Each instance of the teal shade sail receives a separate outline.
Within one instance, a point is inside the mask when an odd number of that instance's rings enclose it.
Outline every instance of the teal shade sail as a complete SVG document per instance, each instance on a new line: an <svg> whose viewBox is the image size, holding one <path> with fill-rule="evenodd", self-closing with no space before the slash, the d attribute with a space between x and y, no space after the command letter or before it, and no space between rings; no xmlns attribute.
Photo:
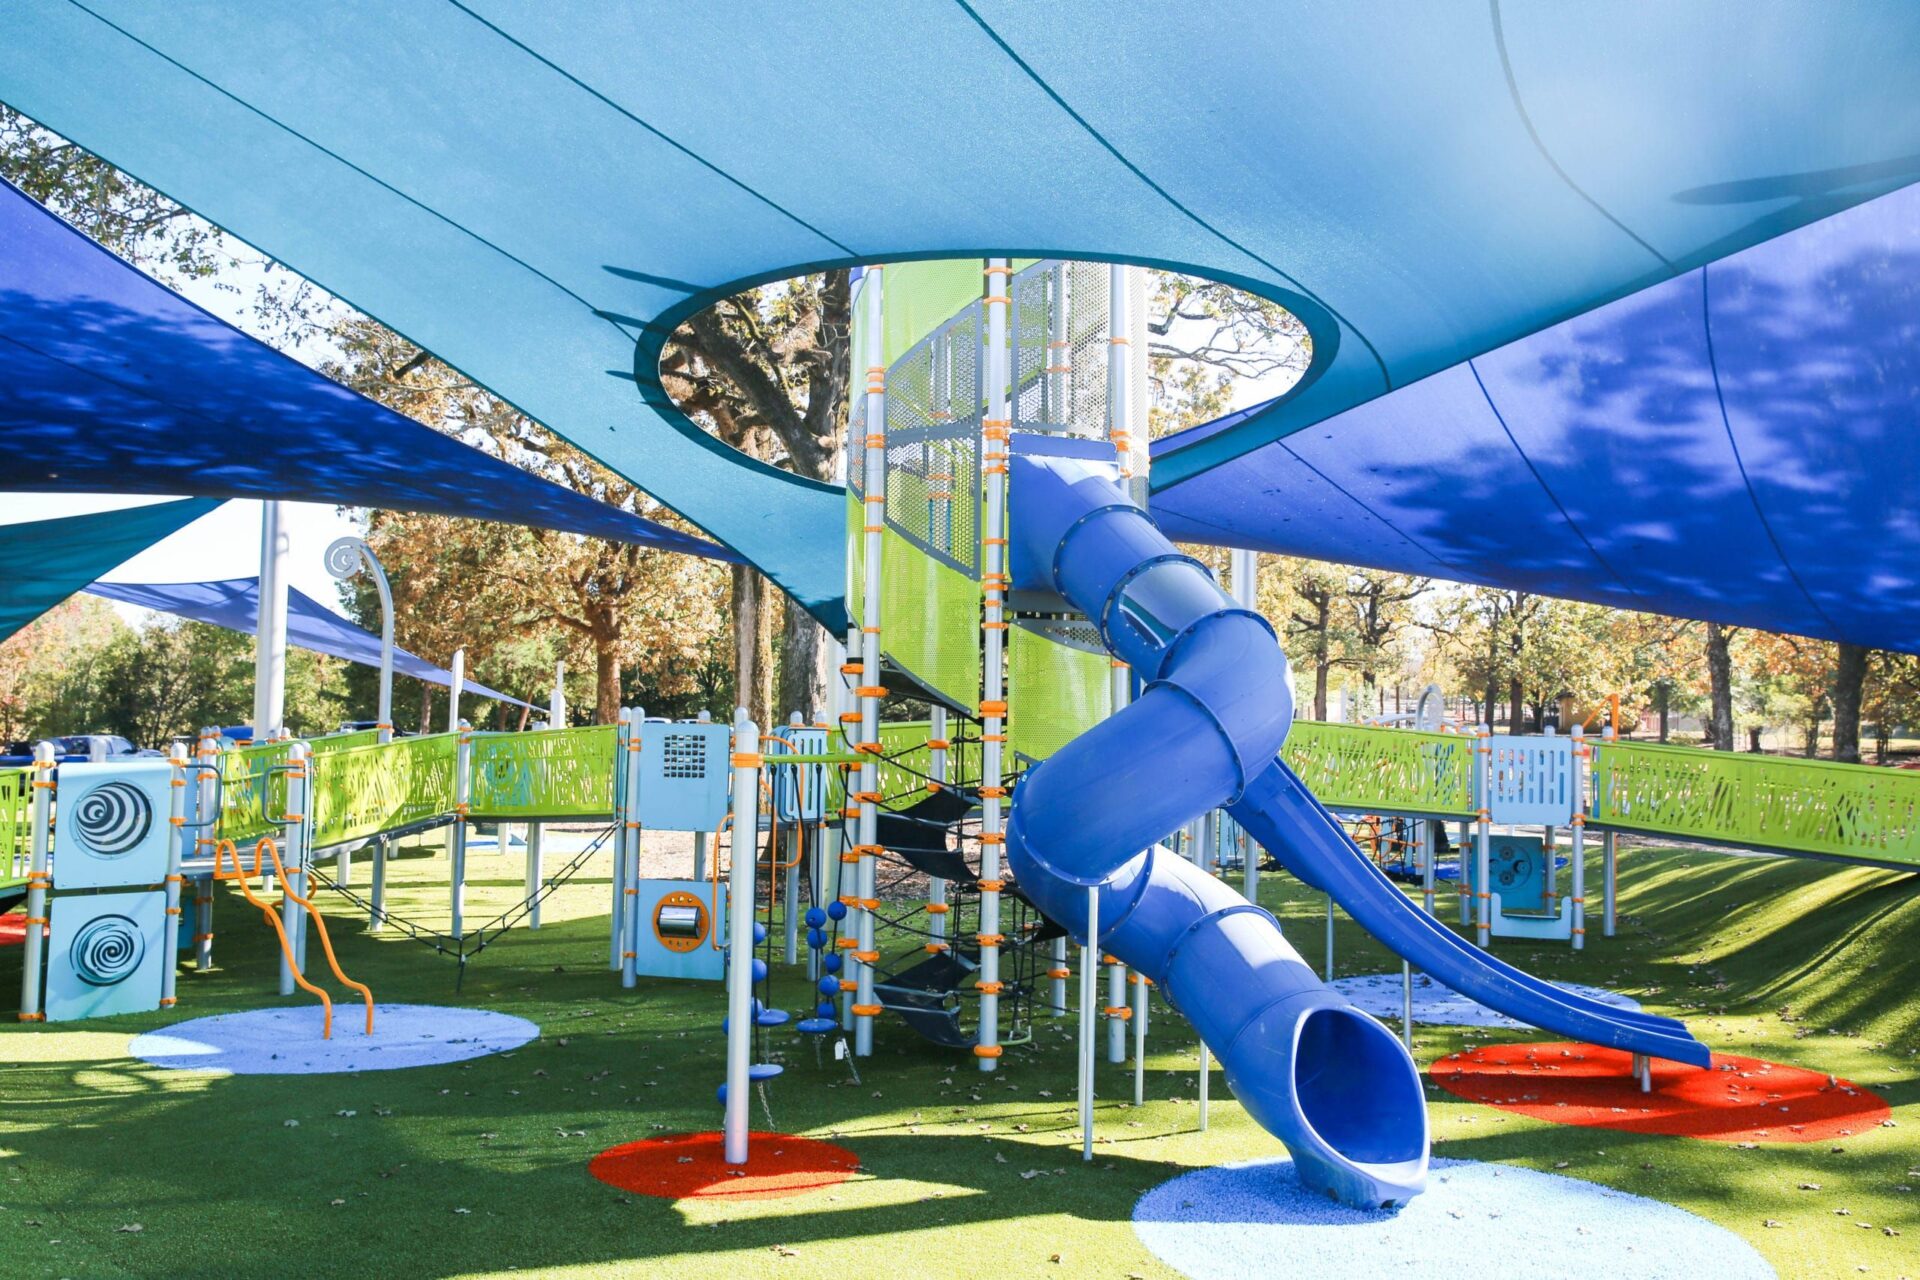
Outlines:
<svg viewBox="0 0 1920 1280"><path fill-rule="evenodd" d="M220 505L219 500L194 498L122 510L0 526L0 641L7 639L50 609L106 573Z"/></svg>

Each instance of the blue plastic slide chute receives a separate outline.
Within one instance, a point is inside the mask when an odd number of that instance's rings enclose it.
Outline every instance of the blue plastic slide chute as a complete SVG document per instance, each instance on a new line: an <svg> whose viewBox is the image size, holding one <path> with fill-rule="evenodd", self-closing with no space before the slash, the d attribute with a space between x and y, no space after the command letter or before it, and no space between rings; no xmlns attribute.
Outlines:
<svg viewBox="0 0 1920 1280"><path fill-rule="evenodd" d="M1594 1042L1704 1065L1707 1053L1673 1020L1624 1013L1566 993L1488 957L1427 916L1369 863L1336 822L1276 757L1291 722L1291 682L1285 657L1265 620L1232 604L1198 563L1178 552L1117 486L1082 462L1017 456L1013 463L1016 587L1050 587L1087 615L1115 656L1130 664L1142 684L1142 696L1029 772L1015 798L1007 839L1008 857L1024 891L1048 914L1085 940L1089 889L1098 891L1099 945L1154 980L1218 1056L1236 1096L1260 1124L1288 1146L1302 1180L1351 1205L1401 1204L1424 1187L1428 1154L1427 1116L1418 1068L1392 1033L1322 985L1266 912L1154 841L1211 808L1224 807L1300 879L1331 892L1376 937L1447 985L1527 1022Z"/></svg>
<svg viewBox="0 0 1920 1280"><path fill-rule="evenodd" d="M1233 802L1274 759L1292 719L1287 663L1266 621L1229 603L1198 563L1178 554L1119 489L1078 462L1020 457L1013 480L1020 562L1049 567L1050 585L1094 620L1112 653L1132 666L1145 686L1140 698L1030 771L1017 792L1007 836L1008 857L1023 889L1045 913L1085 940L1089 889L1097 890L1101 946L1153 980L1217 1053L1235 1095L1262 1126L1285 1142L1304 1181L1348 1204L1399 1205L1424 1189L1428 1159L1426 1107L1418 1068L1392 1033L1322 985L1267 912L1155 842L1203 811Z"/></svg>

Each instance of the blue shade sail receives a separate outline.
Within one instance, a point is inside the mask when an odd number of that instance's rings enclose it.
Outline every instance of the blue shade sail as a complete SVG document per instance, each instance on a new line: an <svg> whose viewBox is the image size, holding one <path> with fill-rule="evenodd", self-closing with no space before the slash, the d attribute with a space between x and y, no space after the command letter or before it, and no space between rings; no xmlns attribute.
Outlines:
<svg viewBox="0 0 1920 1280"><path fill-rule="evenodd" d="M1920 653L1920 188L1907 188L1727 257L1442 372L1154 495L1154 515L1173 538L1322 558ZM1233 430L1228 418L1188 434ZM1156 452L1180 449L1179 436L1156 442Z"/></svg>
<svg viewBox="0 0 1920 1280"><path fill-rule="evenodd" d="M0 466L0 490L296 499L524 523L602 538L726 558L725 550L546 481L377 404L256 341L163 287L71 229L21 192L0 181L0 430L8 444Z"/></svg>
<svg viewBox="0 0 1920 1280"><path fill-rule="evenodd" d="M0 641L6 640L48 610L129 559L220 505L218 500L191 499L122 510L0 526Z"/></svg>
<svg viewBox="0 0 1920 1280"><path fill-rule="evenodd" d="M1168 487L1389 391L1920 177L1920 7L1902 0L1833 5L1520 1L1376 6L1235 0L1180 11L1079 0L725 5L670 9L615 0L346 0L321 6L115 0L21 0L0 10L0 98L190 206L409 336L625 475L752 561L820 617L840 619L845 566L841 492L747 461L700 431L667 403L656 374L659 349L684 317L742 286L828 264L990 252L1121 259L1180 268L1240 284L1293 307L1314 332L1314 365L1286 400L1162 455L1155 482Z"/></svg>
<svg viewBox="0 0 1920 1280"><path fill-rule="evenodd" d="M242 578L202 582L158 584L93 583L85 589L97 596L252 635L257 633L258 603L258 578ZM287 639L291 645L377 668L380 663L380 638L331 611L298 590L288 588ZM395 646L394 671L442 687L451 685L452 673ZM467 694L527 707L534 705L463 678L462 687Z"/></svg>

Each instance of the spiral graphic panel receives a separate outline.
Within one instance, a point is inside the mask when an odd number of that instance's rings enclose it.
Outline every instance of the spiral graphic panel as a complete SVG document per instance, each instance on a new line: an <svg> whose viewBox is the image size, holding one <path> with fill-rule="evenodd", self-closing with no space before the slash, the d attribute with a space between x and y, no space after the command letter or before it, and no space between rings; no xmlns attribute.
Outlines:
<svg viewBox="0 0 1920 1280"><path fill-rule="evenodd" d="M53 876L56 888L63 889L155 884L165 877L171 766L161 759L124 762L62 765L57 778Z"/></svg>
<svg viewBox="0 0 1920 1280"><path fill-rule="evenodd" d="M44 1007L49 1021L63 1021L156 1009L159 1004L162 973L171 951L164 944L164 895L156 891L57 898L51 903L51 934Z"/></svg>

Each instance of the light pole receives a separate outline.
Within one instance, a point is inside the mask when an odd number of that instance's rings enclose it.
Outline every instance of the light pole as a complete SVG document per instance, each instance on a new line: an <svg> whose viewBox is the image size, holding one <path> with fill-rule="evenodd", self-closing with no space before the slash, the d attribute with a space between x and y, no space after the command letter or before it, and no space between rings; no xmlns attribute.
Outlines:
<svg viewBox="0 0 1920 1280"><path fill-rule="evenodd" d="M324 558L327 571L338 580L345 581L364 566L373 578L379 596L381 611L381 658L377 716L377 730L381 744L389 742L392 736L391 702L393 669L394 629L391 589L383 568L368 544L361 538L349 536L337 539L327 547Z"/></svg>

